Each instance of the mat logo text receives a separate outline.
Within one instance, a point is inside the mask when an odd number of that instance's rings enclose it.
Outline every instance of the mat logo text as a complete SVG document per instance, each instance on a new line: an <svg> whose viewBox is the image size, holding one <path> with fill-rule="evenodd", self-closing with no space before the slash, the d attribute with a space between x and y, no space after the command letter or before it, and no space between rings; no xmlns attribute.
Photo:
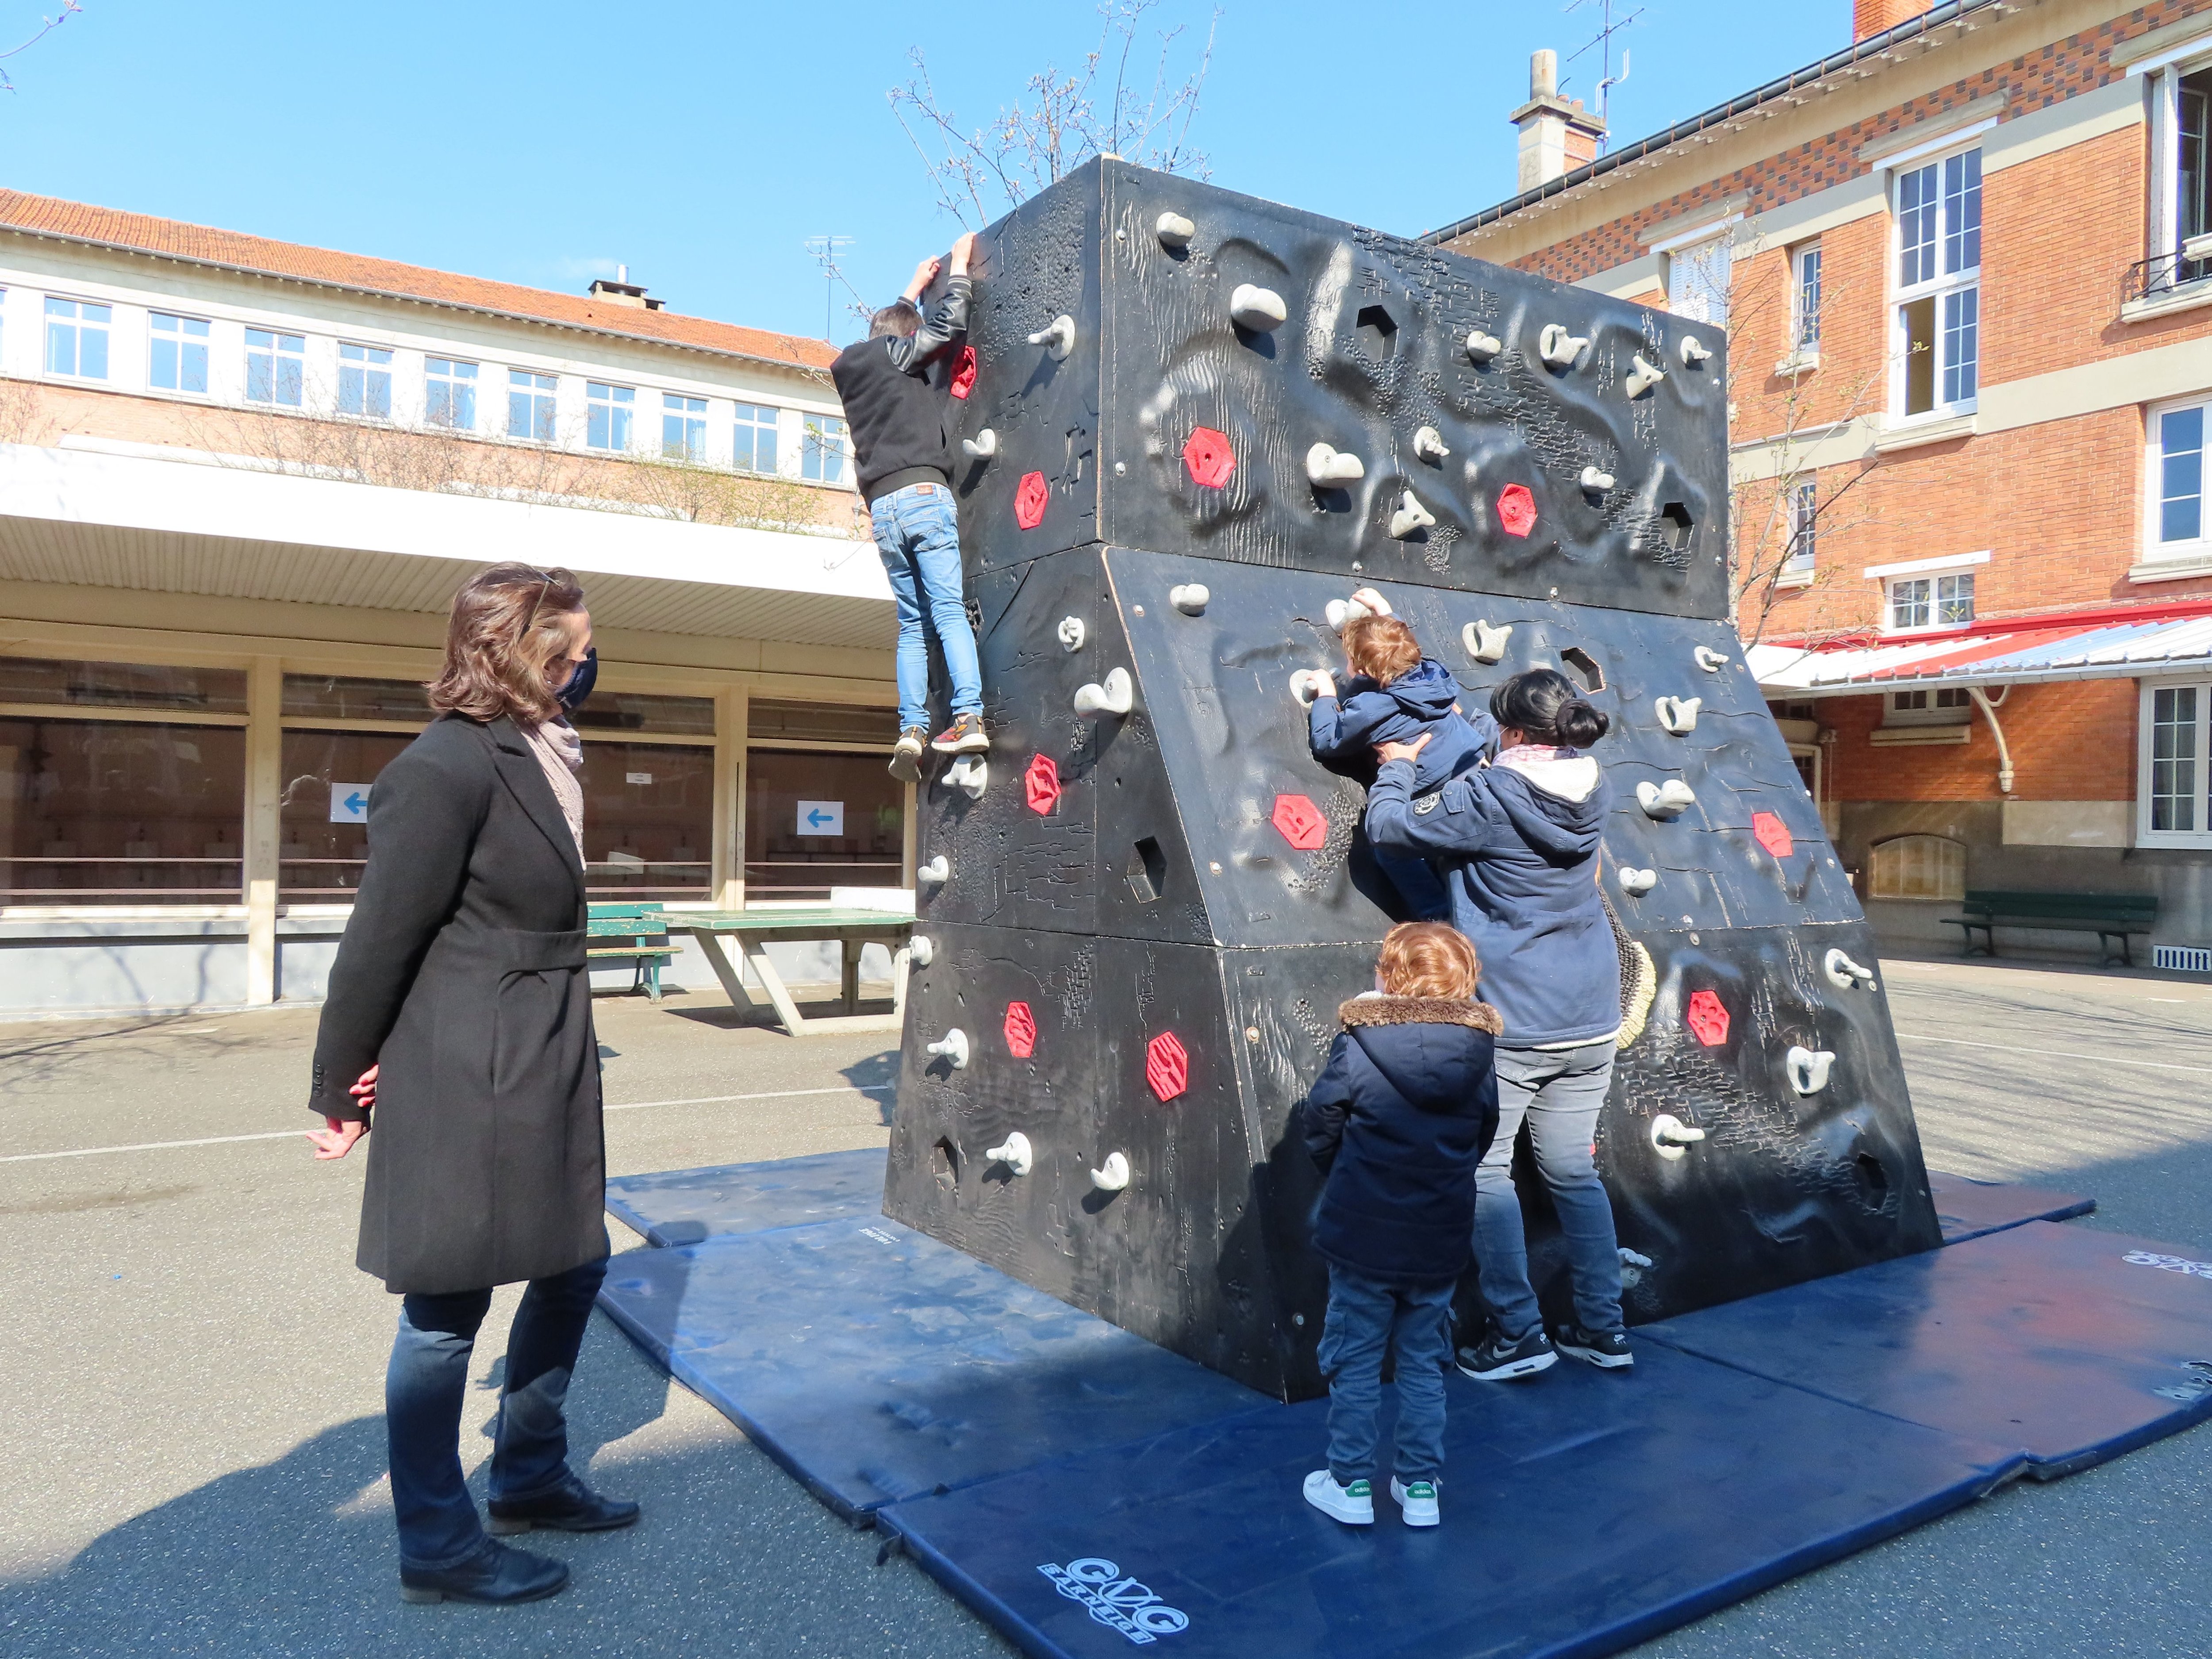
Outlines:
<svg viewBox="0 0 2212 1659"><path fill-rule="evenodd" d="M1122 1576L1116 1563L1099 1558L1083 1558L1063 1565L1042 1564L1037 1570L1052 1582L1060 1595L1085 1606L1093 1620L1121 1632L1135 1645L1151 1645L1158 1636L1180 1632L1188 1626L1188 1614L1166 1605L1146 1586Z"/></svg>
<svg viewBox="0 0 2212 1659"><path fill-rule="evenodd" d="M2131 1250L2124 1255L2123 1261L2130 1264L2152 1267L2212 1280L2212 1263L2195 1261L2172 1255L2142 1250Z"/></svg>

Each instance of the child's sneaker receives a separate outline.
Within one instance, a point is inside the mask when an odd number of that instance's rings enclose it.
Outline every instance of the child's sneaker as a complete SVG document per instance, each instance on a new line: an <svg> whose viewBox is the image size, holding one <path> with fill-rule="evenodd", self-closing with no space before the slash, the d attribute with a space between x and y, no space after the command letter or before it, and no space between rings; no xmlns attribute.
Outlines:
<svg viewBox="0 0 2212 1659"><path fill-rule="evenodd" d="M1631 1368L1635 1362L1625 1331L1589 1332L1571 1323L1559 1326L1556 1344L1560 1350L1590 1364L1605 1369Z"/></svg>
<svg viewBox="0 0 2212 1659"><path fill-rule="evenodd" d="M1422 1480L1403 1484L1394 1475L1389 1488L1392 1498L1400 1505L1404 1523L1414 1527L1433 1527L1440 1523L1437 1481Z"/></svg>
<svg viewBox="0 0 2212 1659"><path fill-rule="evenodd" d="M1341 1522L1352 1525L1372 1525L1374 1517L1370 1483L1366 1480L1356 1480L1347 1486L1339 1486L1330 1471L1324 1469L1311 1473L1305 1480L1303 1490L1307 1502Z"/></svg>
<svg viewBox="0 0 2212 1659"><path fill-rule="evenodd" d="M1534 1375L1554 1365L1557 1357L1550 1339L1540 1325L1519 1341L1510 1341L1493 1328L1476 1347L1459 1349L1455 1359L1461 1373L1474 1380L1503 1381Z"/></svg>
<svg viewBox="0 0 2212 1659"><path fill-rule="evenodd" d="M930 747L940 753L963 754L987 752L989 745L980 714L968 713L957 715L951 726L931 741Z"/></svg>
<svg viewBox="0 0 2212 1659"><path fill-rule="evenodd" d="M901 732L894 747L889 769L895 779L902 782L916 782L920 776L920 759L928 738L926 726L915 726L904 728Z"/></svg>

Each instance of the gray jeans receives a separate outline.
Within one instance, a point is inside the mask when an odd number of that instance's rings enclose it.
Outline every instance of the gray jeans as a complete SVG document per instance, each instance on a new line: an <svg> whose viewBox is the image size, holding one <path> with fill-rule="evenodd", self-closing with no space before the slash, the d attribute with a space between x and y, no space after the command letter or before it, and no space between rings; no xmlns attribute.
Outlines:
<svg viewBox="0 0 2212 1659"><path fill-rule="evenodd" d="M1598 1116L1608 1091L1617 1048L1609 1038L1567 1050L1498 1049L1494 1052L1500 1110L1496 1138L1478 1169L1474 1243L1482 1297L1503 1335L1516 1342L1538 1327L1541 1313L1529 1282L1522 1213L1510 1174L1515 1141L1525 1117L1537 1166L1552 1194L1567 1246L1577 1324L1595 1334L1621 1329L1620 1259L1609 1200L1593 1164L1593 1147Z"/></svg>

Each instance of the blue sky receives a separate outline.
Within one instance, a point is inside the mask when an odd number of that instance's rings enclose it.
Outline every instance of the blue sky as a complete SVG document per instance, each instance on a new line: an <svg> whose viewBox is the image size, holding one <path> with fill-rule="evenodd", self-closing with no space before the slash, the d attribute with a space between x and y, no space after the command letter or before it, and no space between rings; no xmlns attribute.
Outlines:
<svg viewBox="0 0 2212 1659"><path fill-rule="evenodd" d="M678 310L817 336L824 330L824 281L802 244L822 232L856 238L842 256L854 283L872 301L894 294L917 258L955 234L885 100L921 46L945 101L971 127L984 122L1044 64L1075 65L1099 33L1091 0L789 5L556 0L85 0L86 11L7 66L18 90L0 97L0 183L21 189L570 291L619 261ZM1223 0L1212 70L1192 135L1220 185L1404 234L1419 234L1514 192L1513 133L1504 116L1525 97L1528 53L1547 45L1566 53L1594 33L1601 0L1436 4L1405 0ZM1644 0L1641 16L1616 38L1632 52L1632 74L1613 96L1613 132L1631 140L1846 44L1850 0ZM0 47L21 40L58 0L0 0ZM1207 27L1205 0L1163 0L1144 27ZM1591 95L1595 53L1565 67L1570 95ZM857 329L841 294L830 326L841 342Z"/></svg>

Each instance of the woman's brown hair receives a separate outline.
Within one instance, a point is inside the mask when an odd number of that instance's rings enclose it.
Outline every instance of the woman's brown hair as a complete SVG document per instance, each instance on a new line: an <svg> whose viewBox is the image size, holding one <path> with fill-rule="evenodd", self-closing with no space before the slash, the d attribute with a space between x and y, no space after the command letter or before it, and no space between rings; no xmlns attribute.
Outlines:
<svg viewBox="0 0 2212 1659"><path fill-rule="evenodd" d="M442 672L426 687L432 708L487 721L506 714L530 722L542 722L557 715L560 707L547 671L570 643L565 618L585 607L583 591L569 571L510 562L492 566L464 583L452 605Z"/></svg>
<svg viewBox="0 0 2212 1659"><path fill-rule="evenodd" d="M1382 989L1391 996L1472 1000L1479 977L1479 963L1474 946L1464 935L1445 923L1411 922L1394 926L1382 942L1378 965Z"/></svg>
<svg viewBox="0 0 2212 1659"><path fill-rule="evenodd" d="M1411 627L1395 617L1369 617L1357 618L1346 626L1341 639L1350 667L1386 687L1419 665L1424 654Z"/></svg>

